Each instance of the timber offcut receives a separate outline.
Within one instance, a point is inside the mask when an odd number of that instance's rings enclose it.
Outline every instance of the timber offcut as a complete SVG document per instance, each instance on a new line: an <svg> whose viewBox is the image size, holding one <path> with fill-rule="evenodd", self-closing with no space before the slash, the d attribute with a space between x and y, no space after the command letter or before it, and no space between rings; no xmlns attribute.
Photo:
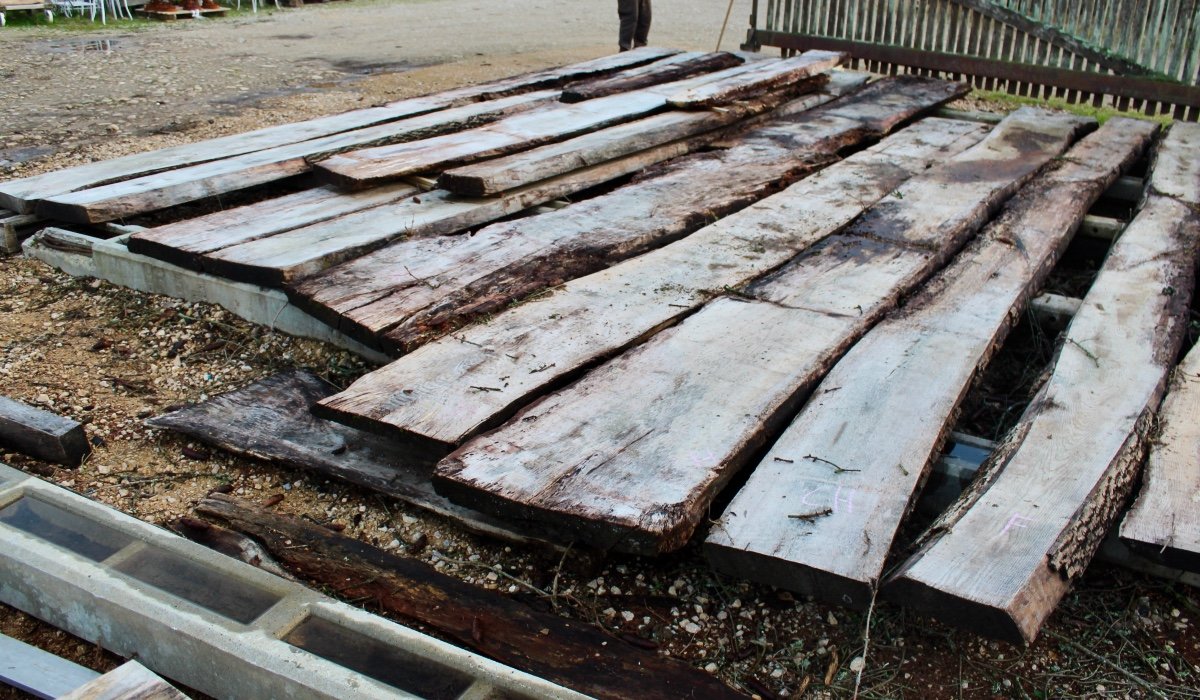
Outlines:
<svg viewBox="0 0 1200 700"><path fill-rule="evenodd" d="M714 569L855 608L882 598L990 636L1029 642L1111 531L1161 564L1200 571L1199 352L1187 334L1200 241L1200 126L1120 119L1107 122L1029 106L988 122L934 112L965 92L960 84L910 76L888 78L841 70L842 54L817 50L780 60L733 54L640 49L573 65L314 120L79 167L0 184L0 197L14 240L36 224L54 228L26 243L27 251L68 269L193 298L219 287L223 300L254 297L386 362L342 390L297 370L152 420L225 449L344 480L453 519L469 530L522 546L585 547L652 556L699 544ZM1048 316L1043 328L1058 348L1050 365L1026 370L1046 377L987 438L1001 438L961 497L929 518L917 504L942 463L948 435L960 432L978 379L1002 363L1019 325ZM1083 238L1110 249L1095 280L1067 298L1055 284L1060 263ZM551 655L529 661L538 673L593 691ZM715 698L724 690L675 669L682 686ZM205 506L229 520L261 521L219 500ZM351 546L326 536L325 548L300 553L316 562ZM608 664L644 664L623 648ZM453 636L472 637L447 617Z"/></svg>

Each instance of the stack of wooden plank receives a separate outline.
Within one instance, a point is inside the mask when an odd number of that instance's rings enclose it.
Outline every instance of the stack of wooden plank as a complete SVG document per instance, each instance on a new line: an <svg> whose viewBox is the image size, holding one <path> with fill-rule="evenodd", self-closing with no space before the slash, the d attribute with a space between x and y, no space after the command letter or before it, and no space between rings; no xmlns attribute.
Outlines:
<svg viewBox="0 0 1200 700"><path fill-rule="evenodd" d="M289 375L154 421L238 451L339 476L458 519L474 530L522 541L537 538L644 554L674 551L692 541L723 493L730 503L703 541L714 568L848 605L863 607L879 595L995 636L1028 641L1092 556L1136 483L1148 431L1181 345L1197 255L1200 132L1177 124L1163 137L1152 123L1117 119L1100 128L1090 119L1024 107L993 126L924 115L962 92L957 85L916 78L875 80L831 70L841 56L817 51L780 61L644 49L512 80L405 101L296 126L292 135L273 129L0 185L0 206L62 221L93 223L155 212L170 222L131 235L128 249L193 270L284 289L295 306L396 359L339 392L307 375ZM1094 202L1152 151L1147 196L1067 330L1046 384L970 490L908 551L896 543L969 390L1045 282ZM1178 371L1141 503L1121 534L1195 567L1200 522L1178 483L1195 485L1195 351ZM174 207L216 194L241 198L233 208L190 214Z"/></svg>

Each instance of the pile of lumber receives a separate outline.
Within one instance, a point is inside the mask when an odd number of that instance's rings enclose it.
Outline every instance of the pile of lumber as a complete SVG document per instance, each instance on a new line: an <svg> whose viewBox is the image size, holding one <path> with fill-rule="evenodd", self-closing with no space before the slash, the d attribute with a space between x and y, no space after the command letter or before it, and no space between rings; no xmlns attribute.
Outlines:
<svg viewBox="0 0 1200 700"><path fill-rule="evenodd" d="M1156 414L1161 425L1140 499L1119 532L1178 566L1199 566L1200 520L1189 500L1197 485L1197 351L1170 376L1182 349L1200 241L1200 128L1115 118L1100 128L1092 119L1024 107L992 125L928 115L963 90L956 84L918 78L876 80L832 69L843 57L819 51L779 60L645 49L522 77L0 185L0 205L57 222L166 221L129 236L128 249L186 269L283 290L294 305L394 360L339 391L306 372L289 373L151 421L242 453L343 478L459 520L470 529L519 542L574 543L645 555L675 551L698 540L715 569L859 608L880 596L993 636L1029 641L1116 524L1138 485ZM914 544L900 539L966 396L1045 284L1089 211L1121 177L1145 166L1146 195L1066 329L1039 392L971 486ZM231 209L204 207L217 194L238 200Z"/></svg>

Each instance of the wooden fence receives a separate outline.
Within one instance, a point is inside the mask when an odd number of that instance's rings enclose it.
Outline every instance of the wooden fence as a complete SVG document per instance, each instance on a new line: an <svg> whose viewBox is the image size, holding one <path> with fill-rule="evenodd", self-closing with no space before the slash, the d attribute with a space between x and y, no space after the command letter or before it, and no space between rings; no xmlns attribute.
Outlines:
<svg viewBox="0 0 1200 700"><path fill-rule="evenodd" d="M1143 112L1150 115L1166 114L1195 121L1200 114L1200 0L754 0L746 48L780 47L786 54L816 48L849 51L857 67L888 73L909 72L965 79L977 87L1044 99L1054 97Z"/></svg>

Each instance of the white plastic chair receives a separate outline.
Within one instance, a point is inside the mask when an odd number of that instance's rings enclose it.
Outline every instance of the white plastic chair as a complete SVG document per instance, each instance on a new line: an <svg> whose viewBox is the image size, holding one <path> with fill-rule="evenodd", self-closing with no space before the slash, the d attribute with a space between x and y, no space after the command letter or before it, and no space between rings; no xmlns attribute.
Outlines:
<svg viewBox="0 0 1200 700"><path fill-rule="evenodd" d="M258 8L258 0L250 0L251 4L252 12L257 14ZM274 0L275 7L278 9L281 7L279 0ZM240 10L241 6L241 0L237 0L237 9Z"/></svg>

